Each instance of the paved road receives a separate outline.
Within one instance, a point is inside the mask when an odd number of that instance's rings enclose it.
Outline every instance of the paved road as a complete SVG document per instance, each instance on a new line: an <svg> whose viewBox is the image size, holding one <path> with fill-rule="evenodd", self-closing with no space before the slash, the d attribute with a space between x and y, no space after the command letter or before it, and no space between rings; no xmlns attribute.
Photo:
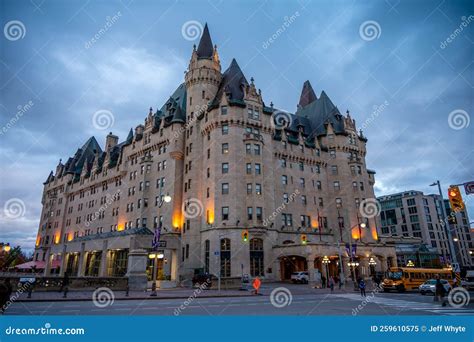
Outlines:
<svg viewBox="0 0 474 342"><path fill-rule="evenodd" d="M305 285L279 284L274 284L263 288L261 296L234 298L209 298L146 300L116 300L103 307L99 307L90 301L78 302L56 302L14 303L7 311L6 315L176 315L355 315L474 315L474 302L462 308L444 307L434 302L432 296L422 296L416 293L376 293L373 297L370 290L366 292L370 301L364 301L357 292L336 291L332 294L324 290L318 290L312 289ZM270 296L271 292L279 288L278 295Z"/></svg>

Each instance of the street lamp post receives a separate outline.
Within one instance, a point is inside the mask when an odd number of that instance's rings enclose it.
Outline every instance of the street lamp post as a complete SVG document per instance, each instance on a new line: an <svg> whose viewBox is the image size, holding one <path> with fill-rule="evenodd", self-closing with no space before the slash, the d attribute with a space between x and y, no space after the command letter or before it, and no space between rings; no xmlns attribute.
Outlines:
<svg viewBox="0 0 474 342"><path fill-rule="evenodd" d="M431 186L435 186L437 185L440 197L441 197L441 206L443 218L443 223L447 237L448 241L449 248L451 256L451 262L453 263L457 263L457 259L453 243L453 238L451 232L451 231L448 226L446 208L445 210L444 199L439 180L437 180L437 181L430 185Z"/></svg>
<svg viewBox="0 0 474 342"><path fill-rule="evenodd" d="M331 261L330 260L326 254L323 258L322 263L325 264L326 276L326 284L324 284L327 288L327 285L329 281L329 266L328 266Z"/></svg>
<svg viewBox="0 0 474 342"><path fill-rule="evenodd" d="M157 296L156 288L157 286L156 282L157 272L157 265L158 253L149 254L149 258L153 259L153 267L152 278L153 276L152 291L150 296ZM154 235L152 250L156 252L161 235L161 229L162 225L160 220L158 228L155 228L155 237ZM159 210L165 201L167 203L171 202L171 197L168 192L163 198L162 195L162 187L160 186L159 202L157 204ZM165 256L161 253L162 258ZM157 233L156 229L160 229Z"/></svg>

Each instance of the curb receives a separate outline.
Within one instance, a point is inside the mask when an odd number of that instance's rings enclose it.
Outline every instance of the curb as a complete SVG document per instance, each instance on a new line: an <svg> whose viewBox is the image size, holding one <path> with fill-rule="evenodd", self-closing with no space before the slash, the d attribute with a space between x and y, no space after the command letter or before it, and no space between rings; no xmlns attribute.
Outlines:
<svg viewBox="0 0 474 342"><path fill-rule="evenodd" d="M92 296L89 298L65 298L43 299L18 299L14 302L21 302L25 303L32 302L70 302L89 301L93 301ZM160 296L154 297L149 296L143 297L118 297L120 298L115 297L114 300L155 300L178 299L186 299L191 298L192 294L188 296L180 296L158 297ZM245 294L243 295L215 295L195 297L200 299L211 298L227 298L234 297L232 298L239 297L253 297L253 294Z"/></svg>

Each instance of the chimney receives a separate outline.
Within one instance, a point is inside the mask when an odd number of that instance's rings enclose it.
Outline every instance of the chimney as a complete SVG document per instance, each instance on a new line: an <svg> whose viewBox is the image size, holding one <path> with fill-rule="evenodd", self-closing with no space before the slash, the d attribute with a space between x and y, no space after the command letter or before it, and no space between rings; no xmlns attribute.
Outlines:
<svg viewBox="0 0 474 342"><path fill-rule="evenodd" d="M112 134L112 132L110 132L107 136L106 138L106 142L105 151L108 151L112 148L117 145L118 141L118 136Z"/></svg>

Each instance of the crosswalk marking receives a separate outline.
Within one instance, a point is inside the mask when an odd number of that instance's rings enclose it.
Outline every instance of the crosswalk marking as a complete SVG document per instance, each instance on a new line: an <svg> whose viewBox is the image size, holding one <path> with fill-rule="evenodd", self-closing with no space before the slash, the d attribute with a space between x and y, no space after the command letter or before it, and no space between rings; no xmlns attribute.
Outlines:
<svg viewBox="0 0 474 342"><path fill-rule="evenodd" d="M367 302L403 309L426 311L442 314L451 315L470 315L474 314L474 309L462 308L458 308L450 307L448 303L446 307L439 306L441 304L428 303L424 303L412 301L382 297L375 295L373 296L369 294L367 297L362 297L357 294L350 294L335 294L334 296L361 302L362 301L367 300Z"/></svg>

